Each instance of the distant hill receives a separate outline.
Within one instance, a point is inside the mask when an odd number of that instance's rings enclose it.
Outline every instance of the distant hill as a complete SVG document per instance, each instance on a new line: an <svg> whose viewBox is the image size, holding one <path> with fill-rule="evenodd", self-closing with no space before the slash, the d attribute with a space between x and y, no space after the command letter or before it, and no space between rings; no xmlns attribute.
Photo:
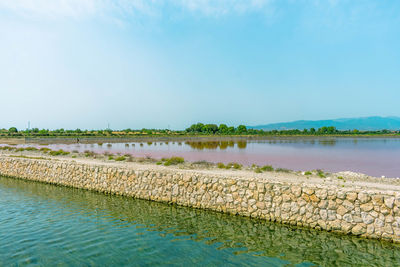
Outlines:
<svg viewBox="0 0 400 267"><path fill-rule="evenodd" d="M327 120L318 120L314 121L310 120L302 120L290 122L277 123L262 125L252 126L248 126L248 128L256 129L271 130L307 129L314 128L316 129L325 126L334 126L339 130L343 130L356 129L364 131L369 130L381 130L385 129L390 130L400 130L400 117L381 117L376 116L372 117L352 118L337 119Z"/></svg>

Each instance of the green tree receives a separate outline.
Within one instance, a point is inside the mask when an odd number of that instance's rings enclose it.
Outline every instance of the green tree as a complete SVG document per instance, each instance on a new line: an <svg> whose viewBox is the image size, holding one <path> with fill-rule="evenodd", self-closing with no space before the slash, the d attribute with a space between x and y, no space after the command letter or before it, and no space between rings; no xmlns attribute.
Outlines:
<svg viewBox="0 0 400 267"><path fill-rule="evenodd" d="M215 124L208 124L203 127L205 128L204 131L205 132L208 134L215 134L218 130L218 126Z"/></svg>
<svg viewBox="0 0 400 267"><path fill-rule="evenodd" d="M247 131L247 129L245 125L239 125L237 128L237 132L240 133L246 133Z"/></svg>
<svg viewBox="0 0 400 267"><path fill-rule="evenodd" d="M48 130L44 129L41 130L37 133L40 135L48 135Z"/></svg>
<svg viewBox="0 0 400 267"><path fill-rule="evenodd" d="M16 127L12 127L10 128L9 128L8 132L11 134L17 133L18 131Z"/></svg>
<svg viewBox="0 0 400 267"><path fill-rule="evenodd" d="M218 130L219 133L222 134L226 134L228 131L228 126L225 124L220 124Z"/></svg>

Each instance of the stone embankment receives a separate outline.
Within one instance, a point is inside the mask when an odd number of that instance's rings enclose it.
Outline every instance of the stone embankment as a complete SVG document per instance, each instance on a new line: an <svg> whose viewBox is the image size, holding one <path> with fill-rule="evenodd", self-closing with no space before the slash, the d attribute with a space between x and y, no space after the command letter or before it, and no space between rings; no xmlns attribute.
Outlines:
<svg viewBox="0 0 400 267"><path fill-rule="evenodd" d="M242 171L208 170L188 170L171 167L158 166L134 163L109 163L93 160L50 160L15 158L2 155L0 159L0 175L116 194L192 207L248 216L282 223L379 239L400 243L400 192L398 186L378 185L369 182L361 186L344 186L337 183L309 182L298 174L298 179L284 179L272 174L258 174Z"/></svg>

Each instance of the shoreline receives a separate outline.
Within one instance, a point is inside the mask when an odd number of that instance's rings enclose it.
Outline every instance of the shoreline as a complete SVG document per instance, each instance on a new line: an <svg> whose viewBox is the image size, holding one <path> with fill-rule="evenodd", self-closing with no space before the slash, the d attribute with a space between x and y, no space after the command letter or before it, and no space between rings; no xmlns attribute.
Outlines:
<svg viewBox="0 0 400 267"><path fill-rule="evenodd" d="M38 144L42 143L51 144L67 144L76 143L78 138L80 143L86 143L88 144L101 142L106 143L140 142L173 141L179 142L186 141L243 141L284 140L318 139L327 140L325 139L340 138L346 139L357 138L365 139L376 138L389 138L400 139L400 134L382 134L380 135L175 135L164 135L156 136L158 135L144 136L130 136L126 137L122 136L68 136L53 136L47 137L43 136L35 137L16 137L12 136L8 137L4 136L0 137L0 144Z"/></svg>
<svg viewBox="0 0 400 267"><path fill-rule="evenodd" d="M30 153L0 153L0 175L80 188L185 206L212 210L231 214L252 217L287 224L383 240L400 243L400 183L398 179L376 178L348 173L330 174L325 178L293 172L287 173L273 172L255 173L248 170L230 170L211 168L188 168L184 165L166 166L143 162L112 162L101 159L86 158L81 156L74 158L67 156L52 156L28 152Z"/></svg>

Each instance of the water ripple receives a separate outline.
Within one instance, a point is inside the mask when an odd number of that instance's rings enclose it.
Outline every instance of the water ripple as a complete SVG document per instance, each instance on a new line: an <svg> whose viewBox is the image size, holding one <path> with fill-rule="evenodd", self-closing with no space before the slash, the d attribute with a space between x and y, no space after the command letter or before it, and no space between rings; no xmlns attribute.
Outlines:
<svg viewBox="0 0 400 267"><path fill-rule="evenodd" d="M179 266L193 265L212 266L393 266L399 266L400 258L400 247L392 244L291 227L235 216L174 206L117 196L104 195L87 191L5 178L0 178L0 266L119 266L123 265L136 266L156 266L160 265Z"/></svg>

